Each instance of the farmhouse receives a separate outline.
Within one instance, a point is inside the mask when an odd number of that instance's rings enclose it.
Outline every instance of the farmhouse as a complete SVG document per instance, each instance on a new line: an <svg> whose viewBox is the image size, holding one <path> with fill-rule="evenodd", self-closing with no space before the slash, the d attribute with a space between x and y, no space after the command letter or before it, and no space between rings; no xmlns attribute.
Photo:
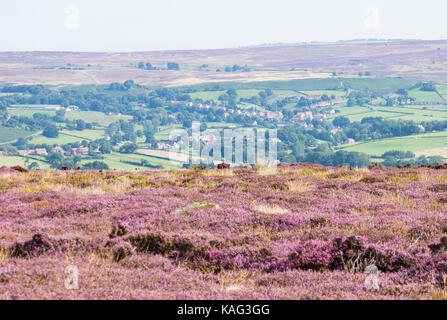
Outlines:
<svg viewBox="0 0 447 320"><path fill-rule="evenodd" d="M48 155L47 150L44 148L36 148L33 153L33 154L40 155L44 155L44 156Z"/></svg>
<svg viewBox="0 0 447 320"><path fill-rule="evenodd" d="M52 150L52 152L56 152L65 153L65 151L62 147L58 146L54 147Z"/></svg>
<svg viewBox="0 0 447 320"><path fill-rule="evenodd" d="M24 156L26 156L31 154L35 151L33 150L18 150L18 154Z"/></svg>
<svg viewBox="0 0 447 320"><path fill-rule="evenodd" d="M292 121L303 121L308 119L311 120L313 119L313 116L311 111L308 111L304 112L298 112L292 119Z"/></svg>
<svg viewBox="0 0 447 320"><path fill-rule="evenodd" d="M76 148L72 151L76 154L79 155L88 155L89 151L89 148L87 147L78 147L80 148Z"/></svg>

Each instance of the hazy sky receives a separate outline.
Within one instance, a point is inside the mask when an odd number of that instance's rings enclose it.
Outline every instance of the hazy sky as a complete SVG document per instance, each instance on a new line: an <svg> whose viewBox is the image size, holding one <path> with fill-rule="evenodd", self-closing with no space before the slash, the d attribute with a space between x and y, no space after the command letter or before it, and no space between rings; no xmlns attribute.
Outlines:
<svg viewBox="0 0 447 320"><path fill-rule="evenodd" d="M287 42L330 41L364 38L447 39L447 1L443 0L259 0L54 0L1 0L0 5L0 51L19 50L119 51L134 51L176 49L193 49L235 47L268 43Z"/></svg>

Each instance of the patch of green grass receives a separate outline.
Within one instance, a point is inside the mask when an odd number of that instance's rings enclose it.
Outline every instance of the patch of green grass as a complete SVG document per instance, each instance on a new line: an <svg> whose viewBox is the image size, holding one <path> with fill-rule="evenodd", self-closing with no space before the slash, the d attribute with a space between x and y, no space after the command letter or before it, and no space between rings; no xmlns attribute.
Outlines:
<svg viewBox="0 0 447 320"><path fill-rule="evenodd" d="M416 89L408 91L408 95L412 98L416 100L416 102L419 101L440 101L444 100L435 92L431 91L423 91L419 89Z"/></svg>
<svg viewBox="0 0 447 320"><path fill-rule="evenodd" d="M32 144L39 144L56 145L54 144L61 145L77 142L78 141L87 140L87 139L76 137L62 133L59 133L59 136L56 138L49 138L41 135L34 138L29 142Z"/></svg>
<svg viewBox="0 0 447 320"><path fill-rule="evenodd" d="M5 166L9 167L19 165L23 167L26 167L25 161L26 159L25 157L13 156L0 156L0 166ZM37 162L39 164L39 168L42 169L48 169L50 165L42 161L29 158L29 165L33 162Z"/></svg>
<svg viewBox="0 0 447 320"><path fill-rule="evenodd" d="M162 126L160 127L158 132L154 135L155 140L168 140L169 138L170 132L175 129L180 129L181 127L181 125L179 123L178 125L166 126Z"/></svg>
<svg viewBox="0 0 447 320"><path fill-rule="evenodd" d="M32 118L34 114L39 113L44 114L49 116L53 116L56 115L56 111L52 110L48 110L30 109L18 109L8 108L8 113L18 116L24 116Z"/></svg>
<svg viewBox="0 0 447 320"><path fill-rule="evenodd" d="M444 106L416 106L413 105L409 106L397 106L393 107L383 106L368 106L340 107L335 109L341 112L332 115L328 118L331 119L340 116L346 116L352 121L360 121L366 117L382 117L388 119L394 119L411 120L416 122L440 120L447 120L447 108Z"/></svg>
<svg viewBox="0 0 447 320"><path fill-rule="evenodd" d="M0 143L3 142L13 141L18 139L19 138L24 138L34 133L32 132L17 128L12 128L1 126L0 127Z"/></svg>
<svg viewBox="0 0 447 320"><path fill-rule="evenodd" d="M225 90L217 90L213 91L200 91L194 92L189 94L192 99L197 99L199 98L205 101L207 100L211 100L217 103L218 101L219 96L220 96L226 92ZM240 89L242 90L237 90L237 94L238 98L250 98L257 95L260 91L261 90L253 89Z"/></svg>
<svg viewBox="0 0 447 320"><path fill-rule="evenodd" d="M259 89L286 90L303 91L336 89L351 88L355 90L363 90L368 89L382 94L395 92L401 88L407 89L417 83L417 80L398 78L320 78L316 79L299 79L284 81L267 81L245 82L233 82L207 83L179 87L181 88L195 89L199 91L210 90L224 90L233 89L237 90L246 89Z"/></svg>
<svg viewBox="0 0 447 320"><path fill-rule="evenodd" d="M112 152L111 154L103 155L106 158L103 160L99 160L106 163L111 169L132 170L136 168L148 168L146 167L142 167L138 165L134 165L126 163L121 162L121 160L126 161L135 162L139 162L143 159L148 161L152 165L157 166L155 165L160 165L164 168L180 168L181 164L177 162L171 162L171 161L149 156L137 154L123 154ZM82 163L90 162L93 160L83 160Z"/></svg>
<svg viewBox="0 0 447 320"><path fill-rule="evenodd" d="M86 130L79 131L75 130L71 131L69 130L64 130L60 131L60 134L62 134L79 138L81 140L96 140L102 138L104 138L105 134L104 130L96 130L92 129L90 130L86 129Z"/></svg>
<svg viewBox="0 0 447 320"><path fill-rule="evenodd" d="M101 112L91 111L69 111L71 112L66 112L65 117L70 120L76 120L81 119L87 122L96 122L105 127L112 123L121 119L128 120L132 119L132 117L127 115L107 115Z"/></svg>
<svg viewBox="0 0 447 320"><path fill-rule="evenodd" d="M309 91L301 91L301 92L306 94L307 95L323 95L325 94L330 97L334 94L337 99L345 97L346 93L345 91L341 90L311 90Z"/></svg>
<svg viewBox="0 0 447 320"><path fill-rule="evenodd" d="M340 146L339 148L348 151L352 151L363 152L373 156L380 156L385 152L391 150L397 150L410 151L414 152L424 150L445 147L447 147L447 130L442 132L438 132L401 137L390 138L351 145Z"/></svg>

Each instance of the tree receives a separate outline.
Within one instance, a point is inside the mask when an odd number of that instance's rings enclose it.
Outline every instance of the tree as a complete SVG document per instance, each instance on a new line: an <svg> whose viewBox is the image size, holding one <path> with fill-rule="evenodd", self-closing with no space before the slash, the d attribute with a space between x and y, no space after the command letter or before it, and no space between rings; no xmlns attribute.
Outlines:
<svg viewBox="0 0 447 320"><path fill-rule="evenodd" d="M119 152L122 153L132 153L137 149L137 145L133 143L126 143L119 148Z"/></svg>
<svg viewBox="0 0 447 320"><path fill-rule="evenodd" d="M134 81L132 80L126 80L123 84L126 89L129 89L133 87L134 85Z"/></svg>
<svg viewBox="0 0 447 320"><path fill-rule="evenodd" d="M91 170L108 170L109 168L109 167L105 162L99 161L95 161L93 162L85 163L82 167L82 169Z"/></svg>
<svg viewBox="0 0 447 320"><path fill-rule="evenodd" d="M39 165L38 163L34 161L34 162L31 163L28 167L29 170L39 170Z"/></svg>
<svg viewBox="0 0 447 320"><path fill-rule="evenodd" d="M111 145L109 141L105 141L101 143L99 147L99 151L103 154L110 154L112 149Z"/></svg>
<svg viewBox="0 0 447 320"><path fill-rule="evenodd" d="M85 122L81 119L79 119L75 121L76 123L76 130L77 130L81 131L85 129Z"/></svg>
<svg viewBox="0 0 447 320"><path fill-rule="evenodd" d="M419 90L426 91L436 91L436 89L435 84L431 82L426 82L428 83L422 83L421 89Z"/></svg>
<svg viewBox="0 0 447 320"><path fill-rule="evenodd" d="M177 63L172 62L168 62L167 65L167 69L170 70L179 70L179 64Z"/></svg>
<svg viewBox="0 0 447 320"><path fill-rule="evenodd" d="M345 127L349 125L350 123L350 119L344 116L337 116L337 118L336 116L332 122L334 126L343 127Z"/></svg>
<svg viewBox="0 0 447 320"><path fill-rule="evenodd" d="M301 141L297 141L292 147L292 153L295 158L296 161L301 161L304 159L305 153L305 147L303 142Z"/></svg>
<svg viewBox="0 0 447 320"><path fill-rule="evenodd" d="M26 145L26 140L22 137L21 137L14 143L13 144L13 145L20 148L21 147L27 146Z"/></svg>
<svg viewBox="0 0 447 320"><path fill-rule="evenodd" d="M48 125L50 126L45 127L42 134L46 137L51 138L57 138L59 133L57 127L53 125Z"/></svg>

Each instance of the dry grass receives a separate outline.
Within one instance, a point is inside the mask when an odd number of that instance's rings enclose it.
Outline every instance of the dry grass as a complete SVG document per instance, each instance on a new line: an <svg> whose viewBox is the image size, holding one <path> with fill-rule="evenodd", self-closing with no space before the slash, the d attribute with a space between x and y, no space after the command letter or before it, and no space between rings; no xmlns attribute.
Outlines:
<svg viewBox="0 0 447 320"><path fill-rule="evenodd" d="M288 190L294 192L305 192L314 190L314 188L307 183L302 181L296 180L292 181L289 181L288 184Z"/></svg>
<svg viewBox="0 0 447 320"><path fill-rule="evenodd" d="M252 209L258 212L266 214L279 215L289 213L289 209L285 209L273 204L269 204L271 205L252 205Z"/></svg>

